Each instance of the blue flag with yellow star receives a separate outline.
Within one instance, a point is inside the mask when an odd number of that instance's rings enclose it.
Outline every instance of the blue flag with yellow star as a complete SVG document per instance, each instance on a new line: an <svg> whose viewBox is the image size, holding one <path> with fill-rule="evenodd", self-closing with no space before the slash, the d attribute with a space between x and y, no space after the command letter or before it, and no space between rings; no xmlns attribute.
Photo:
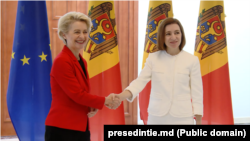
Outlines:
<svg viewBox="0 0 250 141"><path fill-rule="evenodd" d="M49 111L51 104L50 72L52 64L52 60L50 46L50 40L49 35L46 2L44 1L18 1L15 30L11 60L9 80L7 94L7 103L9 114L15 130L20 141L44 141L45 125L45 120Z"/></svg>

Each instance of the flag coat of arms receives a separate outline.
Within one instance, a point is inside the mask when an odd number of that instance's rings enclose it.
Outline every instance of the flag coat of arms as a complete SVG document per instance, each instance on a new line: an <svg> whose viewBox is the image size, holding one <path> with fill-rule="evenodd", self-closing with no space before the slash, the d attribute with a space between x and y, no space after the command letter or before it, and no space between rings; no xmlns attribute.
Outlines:
<svg viewBox="0 0 250 141"><path fill-rule="evenodd" d="M83 52L83 58L87 61L89 76L89 80L91 88L89 92L101 96L107 96L111 93L121 93L122 91L120 69L119 56L117 38L117 33L115 19L114 1L89 1L88 16L91 18L93 26L92 26L87 45L86 49ZM113 124L125 124L124 112L123 103L115 110L112 110L105 107L101 110L98 111L96 115L90 118L90 124L91 140L96 141L102 141L104 136L104 125Z"/></svg>
<svg viewBox="0 0 250 141"><path fill-rule="evenodd" d="M52 63L48 25L46 3L45 1L18 1L15 30L11 60L9 80L7 92L7 105L9 114L16 133L20 141L44 141L45 127L44 123L50 108L51 102L50 73Z"/></svg>
<svg viewBox="0 0 250 141"><path fill-rule="evenodd" d="M161 21L168 17L173 17L172 2L173 1L150 1L149 4L148 13L148 17L147 22L145 39L144 52L143 56L142 69L143 69L147 58L149 54L149 53L154 52L158 50L156 47L157 42L157 38L158 26L160 25ZM139 102L140 112L140 116L144 123L145 124L147 124L148 117L148 113L147 111L149 103L150 94L151 88L151 81L149 81L145 87L141 92L139 95Z"/></svg>
<svg viewBox="0 0 250 141"><path fill-rule="evenodd" d="M228 58L227 50L226 33L225 20L224 5L224 1L201 1L200 6L198 20L196 35L194 56L195 54L200 60L201 71L203 83L203 89L204 115L202 119L202 124L233 124L233 116L231 96L230 83L229 75Z"/></svg>

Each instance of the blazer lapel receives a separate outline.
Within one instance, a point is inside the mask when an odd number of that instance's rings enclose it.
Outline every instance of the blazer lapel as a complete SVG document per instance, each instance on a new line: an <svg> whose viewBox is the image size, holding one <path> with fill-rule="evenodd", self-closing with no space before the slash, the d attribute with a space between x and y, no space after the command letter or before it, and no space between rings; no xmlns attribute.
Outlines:
<svg viewBox="0 0 250 141"><path fill-rule="evenodd" d="M70 50L71 49L67 49L69 48L65 45L63 49L66 53L67 51L67 53L70 57L70 59L71 57L74 63L74 67L75 65L77 70L78 69L80 71L83 78L87 85L85 86L87 86L87 90L89 90L89 84L88 77L88 73L85 62L83 60L84 64L86 70L87 76L87 78L85 75L83 71L81 66L80 65L80 64L76 58ZM82 58L83 57L79 54L82 60L84 59Z"/></svg>

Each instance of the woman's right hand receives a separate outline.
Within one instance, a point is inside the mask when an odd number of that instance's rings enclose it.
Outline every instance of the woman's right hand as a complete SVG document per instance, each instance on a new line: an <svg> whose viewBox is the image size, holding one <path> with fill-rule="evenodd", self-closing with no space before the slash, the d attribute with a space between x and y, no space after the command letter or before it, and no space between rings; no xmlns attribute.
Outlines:
<svg viewBox="0 0 250 141"><path fill-rule="evenodd" d="M109 96L105 97L105 106L106 106L110 109L115 109L119 107L121 103L120 99L114 96L116 94L110 94Z"/></svg>

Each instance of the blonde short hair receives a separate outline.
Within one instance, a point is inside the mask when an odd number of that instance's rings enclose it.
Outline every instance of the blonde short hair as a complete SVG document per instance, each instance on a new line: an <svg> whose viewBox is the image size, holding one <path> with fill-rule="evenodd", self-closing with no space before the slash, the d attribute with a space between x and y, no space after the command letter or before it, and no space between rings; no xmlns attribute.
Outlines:
<svg viewBox="0 0 250 141"><path fill-rule="evenodd" d="M67 13L61 17L60 18L58 22L58 35L59 37L64 43L66 46L66 42L64 38L63 37L63 33L67 33L69 28L69 25L74 22L77 21L82 21L86 23L87 24L88 34L91 31L92 23L91 19L86 15L82 13L78 12L69 12Z"/></svg>

